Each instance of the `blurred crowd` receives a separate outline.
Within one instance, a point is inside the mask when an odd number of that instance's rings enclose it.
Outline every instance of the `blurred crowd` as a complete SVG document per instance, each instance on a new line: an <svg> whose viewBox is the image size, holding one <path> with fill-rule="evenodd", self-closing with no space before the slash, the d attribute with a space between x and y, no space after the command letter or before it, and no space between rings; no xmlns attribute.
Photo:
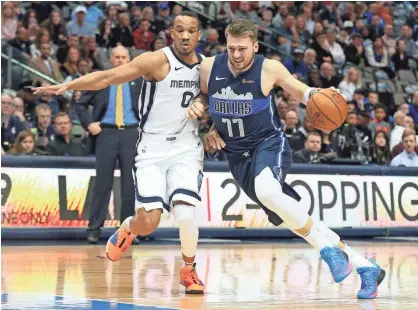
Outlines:
<svg viewBox="0 0 418 310"><path fill-rule="evenodd" d="M89 145L88 132L80 124L74 109L82 92L73 92L72 97L34 96L30 86L51 84L52 80L59 82L69 81L93 71L112 68L108 58L112 48L121 44L130 50L132 58L146 51L154 51L171 44L169 29L175 16L186 9L192 9L202 13L202 37L196 51L207 56L212 56L225 51L224 29L231 20L245 18L257 23L261 50L266 57L280 60L295 77L313 87L337 87L347 99L349 111L345 124L337 130L328 134L317 132L307 120L305 107L281 88L276 89L274 97L287 136L294 153L294 161L305 163L371 163L381 165L418 165L416 136L418 124L418 90L417 73L418 51L418 7L416 2L303 2L261 1L187 2L187 8L173 2L125 1L35 2L2 2L2 52L43 75L36 74L17 65L9 66L6 59L2 57L2 77L2 153L69 156L95 156ZM201 135L206 134L212 123L208 113L201 121ZM225 160L223 153L205 153L206 160Z"/></svg>

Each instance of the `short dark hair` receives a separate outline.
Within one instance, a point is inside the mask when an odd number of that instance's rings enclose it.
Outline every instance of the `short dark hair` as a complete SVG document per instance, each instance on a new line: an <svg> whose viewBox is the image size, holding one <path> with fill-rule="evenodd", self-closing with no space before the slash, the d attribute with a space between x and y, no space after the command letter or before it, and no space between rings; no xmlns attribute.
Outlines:
<svg viewBox="0 0 418 310"><path fill-rule="evenodd" d="M199 31L201 27L201 22L199 18L198 14L192 11L183 11L180 13L175 17L172 25L174 26L175 21L177 18L178 17L182 16L186 16L194 18L198 21L198 27Z"/></svg>
<svg viewBox="0 0 418 310"><path fill-rule="evenodd" d="M386 114L387 112L387 110L385 105L381 104L377 104L374 108L374 112L375 111L379 109L383 109L385 112Z"/></svg>
<svg viewBox="0 0 418 310"><path fill-rule="evenodd" d="M229 34L234 37L249 37L253 42L257 41L258 33L256 26L252 21L244 19L238 19L233 21L226 27L225 32L225 36L226 38Z"/></svg>
<svg viewBox="0 0 418 310"><path fill-rule="evenodd" d="M315 130L314 130L310 132L309 132L306 139L307 141L309 137L312 136L317 136L321 138L322 141L322 137L321 133Z"/></svg>

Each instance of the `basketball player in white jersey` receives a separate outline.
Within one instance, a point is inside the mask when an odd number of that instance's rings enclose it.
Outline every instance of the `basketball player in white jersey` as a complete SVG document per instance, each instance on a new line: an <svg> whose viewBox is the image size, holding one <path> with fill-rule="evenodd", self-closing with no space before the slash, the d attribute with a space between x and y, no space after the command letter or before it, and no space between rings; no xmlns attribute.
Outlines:
<svg viewBox="0 0 418 310"><path fill-rule="evenodd" d="M92 73L67 83L54 86L35 88L35 94L44 93L60 95L69 90L96 90L130 81L141 76L145 77L140 98L140 136L137 146L137 154L133 170L136 186L136 215L125 220L117 232L109 239L106 249L108 258L113 261L118 260L137 235L149 235L158 227L163 208L172 209L178 223L184 264L180 272L181 284L186 287L186 293L199 294L204 293L204 286L196 273L194 260L198 241L198 229L195 219L195 207L200 205L199 189L202 178L203 158L203 147L197 133L197 121L185 118L186 111L193 99L200 94L199 70L202 57L194 52L200 36L200 23L196 14L191 12L182 12L174 21L171 31L174 45L154 52L147 52L137 57L128 64L109 70Z"/></svg>

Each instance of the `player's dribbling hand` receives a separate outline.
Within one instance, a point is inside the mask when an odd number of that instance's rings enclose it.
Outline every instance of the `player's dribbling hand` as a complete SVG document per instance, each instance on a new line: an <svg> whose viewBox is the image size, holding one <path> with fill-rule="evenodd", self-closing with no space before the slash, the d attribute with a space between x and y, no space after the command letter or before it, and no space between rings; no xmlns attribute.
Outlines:
<svg viewBox="0 0 418 310"><path fill-rule="evenodd" d="M221 138L216 129L211 129L208 133L204 138L205 150L212 153L218 150L218 151L225 147L226 145L223 139Z"/></svg>
<svg viewBox="0 0 418 310"><path fill-rule="evenodd" d="M66 92L68 91L67 85L65 84L59 84L57 85L53 85L41 87L34 87L31 89L35 92L32 94L36 95L40 94L41 95L62 95Z"/></svg>
<svg viewBox="0 0 418 310"><path fill-rule="evenodd" d="M191 119L196 119L200 117L204 114L205 108L203 104L198 97L189 107L187 111L187 117Z"/></svg>

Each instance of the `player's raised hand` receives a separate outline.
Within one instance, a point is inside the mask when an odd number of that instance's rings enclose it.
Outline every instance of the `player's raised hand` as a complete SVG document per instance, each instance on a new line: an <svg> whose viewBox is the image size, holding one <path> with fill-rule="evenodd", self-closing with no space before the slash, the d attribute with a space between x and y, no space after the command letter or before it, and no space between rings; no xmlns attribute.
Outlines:
<svg viewBox="0 0 418 310"><path fill-rule="evenodd" d="M54 85L39 87L35 87L31 89L35 92L32 94L37 95L45 95L43 94L50 95L62 95L66 92L68 91L67 85L65 84L57 84L59 85Z"/></svg>
<svg viewBox="0 0 418 310"><path fill-rule="evenodd" d="M187 117L191 119L196 119L200 117L204 114L205 108L200 98L196 98L192 104L189 107L187 111Z"/></svg>
<svg viewBox="0 0 418 310"><path fill-rule="evenodd" d="M226 146L225 142L224 141L220 136L217 131L216 128L212 127L204 139L205 149L205 150L209 152L213 152L217 150L220 150Z"/></svg>

